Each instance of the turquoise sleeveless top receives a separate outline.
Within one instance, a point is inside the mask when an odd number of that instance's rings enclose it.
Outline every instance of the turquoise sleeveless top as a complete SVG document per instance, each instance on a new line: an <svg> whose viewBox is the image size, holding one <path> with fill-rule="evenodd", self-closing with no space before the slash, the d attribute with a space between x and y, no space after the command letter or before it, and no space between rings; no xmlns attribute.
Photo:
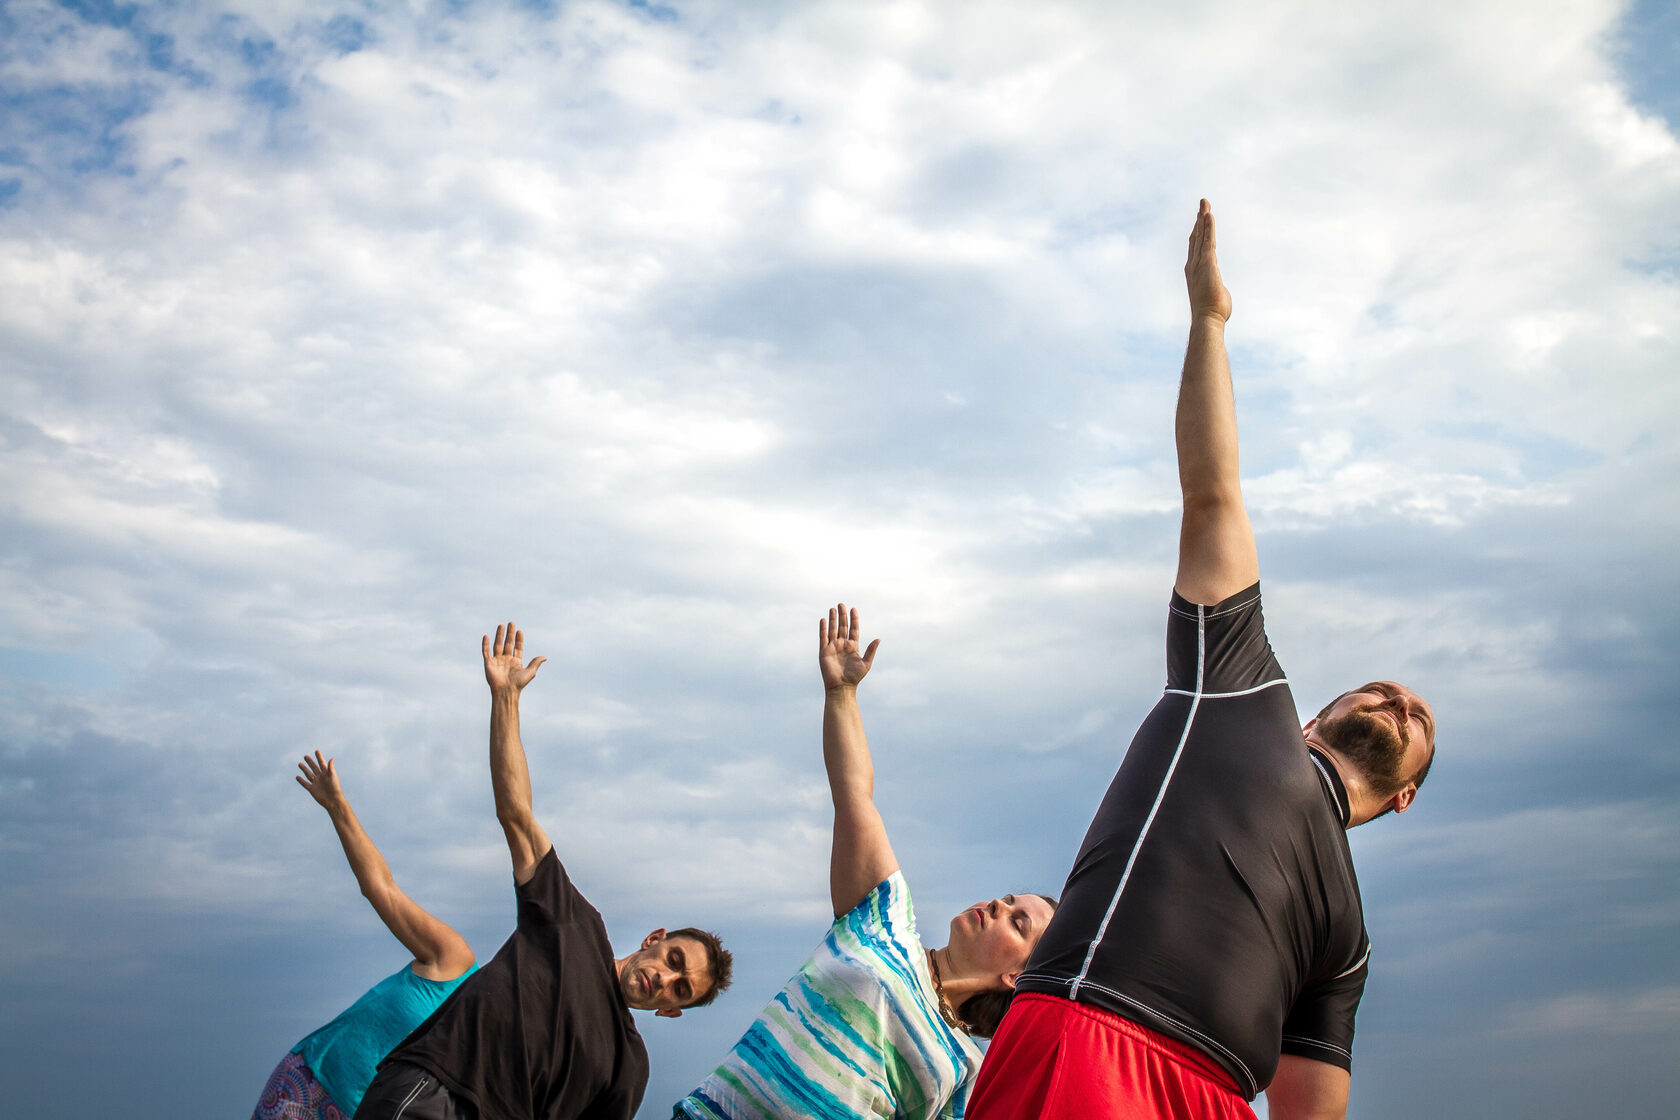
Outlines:
<svg viewBox="0 0 1680 1120"><path fill-rule="evenodd" d="M425 1019L475 970L476 964L463 975L447 982L418 977L409 965L380 981L337 1017L299 1042L292 1050L300 1056L347 1117L355 1112L383 1057Z"/></svg>

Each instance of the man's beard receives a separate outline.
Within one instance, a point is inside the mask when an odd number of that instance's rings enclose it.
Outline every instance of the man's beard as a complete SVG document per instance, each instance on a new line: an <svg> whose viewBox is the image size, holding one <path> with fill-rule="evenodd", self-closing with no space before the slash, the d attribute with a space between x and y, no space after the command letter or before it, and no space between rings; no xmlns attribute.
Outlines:
<svg viewBox="0 0 1680 1120"><path fill-rule="evenodd" d="M1320 720L1316 726L1319 737L1356 767L1375 796L1385 798L1401 791L1411 779L1401 772L1406 760L1406 748L1393 724L1373 710L1356 710L1338 716Z"/></svg>

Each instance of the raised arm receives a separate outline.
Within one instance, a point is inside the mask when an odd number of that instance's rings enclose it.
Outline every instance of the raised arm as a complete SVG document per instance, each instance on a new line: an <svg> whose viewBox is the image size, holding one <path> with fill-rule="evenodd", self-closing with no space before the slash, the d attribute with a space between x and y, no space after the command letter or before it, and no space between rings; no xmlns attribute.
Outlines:
<svg viewBox="0 0 1680 1120"><path fill-rule="evenodd" d="M1179 559L1175 587L1179 594L1191 602L1212 606L1258 580L1258 565L1252 530L1242 499L1238 466L1238 439L1231 380L1224 339L1225 324L1231 314L1231 298L1221 279L1216 256L1214 219L1208 202L1203 199L1191 237L1185 271L1192 316L1176 415L1175 432L1183 505Z"/></svg>
<svg viewBox="0 0 1680 1120"><path fill-rule="evenodd" d="M494 640L485 635L482 642L485 673L491 692L489 758L496 813L509 847L515 882L521 886L530 880L538 864L552 845L534 816L528 768L519 730L519 698L524 687L529 684L546 658L534 657L527 666L523 661L523 636L510 621L505 627L498 626Z"/></svg>
<svg viewBox="0 0 1680 1120"><path fill-rule="evenodd" d="M299 765L302 774L295 779L328 813L361 891L392 934L414 955L413 969L416 974L435 981L449 981L463 974L474 962L473 952L459 933L414 902L396 883L384 858L360 824L341 788L334 761L316 751L312 757L307 755Z"/></svg>
<svg viewBox="0 0 1680 1120"><path fill-rule="evenodd" d="M1332 1065L1296 1055L1286 1054L1281 1056L1276 1074L1266 1090L1268 1116L1273 1120L1345 1120L1350 1093L1350 1076L1348 1071Z"/></svg>
<svg viewBox="0 0 1680 1120"><path fill-rule="evenodd" d="M851 911L878 884L899 869L883 821L873 801L873 766L856 697L857 687L871 667L880 640L876 638L860 656L858 614L842 604L829 611L827 619L819 621L819 666L825 690L823 725L823 755L835 811L831 857L831 900L836 917Z"/></svg>

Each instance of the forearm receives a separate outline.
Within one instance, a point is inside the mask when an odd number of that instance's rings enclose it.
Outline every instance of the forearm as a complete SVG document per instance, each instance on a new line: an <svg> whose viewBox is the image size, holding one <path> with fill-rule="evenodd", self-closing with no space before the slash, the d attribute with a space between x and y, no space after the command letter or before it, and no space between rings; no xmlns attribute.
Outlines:
<svg viewBox="0 0 1680 1120"><path fill-rule="evenodd" d="M1238 460L1238 439L1231 379L1224 342L1224 318L1215 312L1194 313L1175 421L1175 430L1183 504L1176 590L1189 601L1213 606L1258 580L1258 562L1251 525L1242 501Z"/></svg>
<svg viewBox="0 0 1680 1120"><path fill-rule="evenodd" d="M384 858L360 824L347 799L340 798L328 811L346 857L363 895L373 902L381 898L394 886L394 879Z"/></svg>
<svg viewBox="0 0 1680 1120"><path fill-rule="evenodd" d="M514 689L494 689L492 693L489 751L490 770L497 817L505 825L512 821L530 817L532 810L532 796L527 762L520 735L519 692Z"/></svg>
<svg viewBox="0 0 1680 1120"><path fill-rule="evenodd" d="M854 687L840 686L826 690L823 720L823 755L832 797L837 809L872 802L874 785L873 766Z"/></svg>
<svg viewBox="0 0 1680 1120"><path fill-rule="evenodd" d="M1175 435L1181 488L1187 511L1193 503L1241 500L1238 458L1238 440L1233 391L1224 337L1225 321L1215 313L1201 313L1194 316L1185 356L1175 422Z"/></svg>

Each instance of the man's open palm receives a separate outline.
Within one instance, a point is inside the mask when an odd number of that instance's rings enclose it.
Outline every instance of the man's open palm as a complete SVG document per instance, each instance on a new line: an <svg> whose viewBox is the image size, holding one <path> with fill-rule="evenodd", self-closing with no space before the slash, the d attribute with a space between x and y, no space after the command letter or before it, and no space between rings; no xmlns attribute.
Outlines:
<svg viewBox="0 0 1680 1120"><path fill-rule="evenodd" d="M827 620L819 620L819 665L825 688L855 687L870 670L880 639L873 640L860 656L858 612L854 609L848 610L843 602L828 612Z"/></svg>
<svg viewBox="0 0 1680 1120"><path fill-rule="evenodd" d="M488 636L483 637L482 646L486 679L492 690L512 689L519 692L534 678L545 657L534 657L527 666L523 660L523 635L511 621L504 626L498 626L493 640Z"/></svg>

